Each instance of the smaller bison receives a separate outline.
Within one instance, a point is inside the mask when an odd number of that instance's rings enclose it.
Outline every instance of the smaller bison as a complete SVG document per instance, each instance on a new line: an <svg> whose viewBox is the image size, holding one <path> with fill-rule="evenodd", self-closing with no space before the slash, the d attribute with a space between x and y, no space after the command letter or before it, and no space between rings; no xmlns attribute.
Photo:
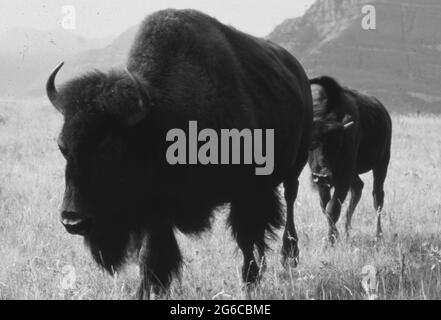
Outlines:
<svg viewBox="0 0 441 320"><path fill-rule="evenodd" d="M336 224L340 215L341 207L350 189L351 197L346 214L345 236L349 235L353 213L361 197L364 184L359 175L372 170L373 174L373 192L374 208L377 213L377 238L382 237L381 218L384 196L383 186L387 173L390 156L392 125L390 116L381 102L377 99L339 85L335 79L325 76L310 80L314 109L314 115L312 139L308 160L312 174L313 186L317 187L320 197L322 209L328 220L329 226L329 239L332 244L338 236ZM335 189L331 198L331 188Z"/></svg>

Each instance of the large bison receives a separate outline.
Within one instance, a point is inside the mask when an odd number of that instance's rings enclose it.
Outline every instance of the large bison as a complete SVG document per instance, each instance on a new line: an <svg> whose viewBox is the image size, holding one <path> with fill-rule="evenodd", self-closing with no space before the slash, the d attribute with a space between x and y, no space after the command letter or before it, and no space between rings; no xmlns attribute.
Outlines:
<svg viewBox="0 0 441 320"><path fill-rule="evenodd" d="M390 116L381 102L377 99L339 85L337 81L327 76L323 76L310 80L313 99L313 106L314 114L311 149L308 160L312 174L313 183L318 188L322 209L328 219L329 227L329 238L332 243L338 236L336 225L340 215L341 207L350 189L351 197L346 214L345 235L349 235L352 216L361 196L364 184L358 175L373 170L373 192L374 208L377 213L377 237L381 237L382 233L381 224L381 213L384 197L383 185L387 174L390 156L392 125ZM334 192L331 198L330 192L334 186Z"/></svg>
<svg viewBox="0 0 441 320"><path fill-rule="evenodd" d="M308 79L301 65L292 55L274 43L245 34L206 15L192 10L165 10L150 15L143 21L130 52L126 70L116 70L105 73L95 71L72 80L57 90L53 81L62 64L53 71L47 82L47 93L51 102L64 116L64 124L58 140L59 147L67 162L65 176L66 187L61 212L61 221L68 232L83 235L97 263L113 274L125 261L129 249L139 249L141 280L139 298L149 297L151 288L156 293L167 289L174 275L179 274L182 258L175 236L175 229L187 234L197 234L209 228L213 209L224 203L232 204L228 220L237 243L243 254L242 280L250 284L259 278L259 263L252 252L257 248L260 259L264 257L267 237L284 221L276 187L283 182L288 209L282 251L284 261L295 261L298 255L297 238L293 217L293 209L298 187L298 177L307 161L312 125L312 98ZM190 121L197 121L198 128L227 129L274 129L274 171L269 175L255 175L256 165L170 165L165 158L169 144L165 138L171 129L187 129Z"/></svg>

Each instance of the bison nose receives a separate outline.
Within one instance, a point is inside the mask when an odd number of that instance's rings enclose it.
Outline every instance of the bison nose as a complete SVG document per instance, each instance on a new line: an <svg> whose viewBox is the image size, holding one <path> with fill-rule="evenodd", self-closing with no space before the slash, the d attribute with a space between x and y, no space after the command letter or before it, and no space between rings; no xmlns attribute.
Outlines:
<svg viewBox="0 0 441 320"><path fill-rule="evenodd" d="M331 178L332 176L333 175L329 172L323 172L319 173L313 172L312 175L313 177L318 179L321 178Z"/></svg>
<svg viewBox="0 0 441 320"><path fill-rule="evenodd" d="M321 185L328 186L328 187L331 186L332 177L332 173L330 171L326 170L322 170L320 173L314 172L312 172L312 178L313 182Z"/></svg>
<svg viewBox="0 0 441 320"><path fill-rule="evenodd" d="M67 232L71 234L80 235L85 235L87 232L89 228L91 223L91 219L79 213L75 212L67 211L63 211L61 214L61 222L65 228Z"/></svg>

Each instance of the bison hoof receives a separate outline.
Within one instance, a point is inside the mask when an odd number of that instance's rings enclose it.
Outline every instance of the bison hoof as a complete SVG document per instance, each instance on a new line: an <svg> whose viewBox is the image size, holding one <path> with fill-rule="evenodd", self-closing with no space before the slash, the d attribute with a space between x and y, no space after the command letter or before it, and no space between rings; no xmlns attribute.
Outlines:
<svg viewBox="0 0 441 320"><path fill-rule="evenodd" d="M164 288L159 285L153 284L146 284L143 280L140 286L139 286L137 290L136 297L139 300L152 300L161 299L167 296L168 295L168 291Z"/></svg>
<svg viewBox="0 0 441 320"><path fill-rule="evenodd" d="M267 265L266 258L264 257L260 259L259 270L260 276L264 273L265 273L267 269Z"/></svg>
<svg viewBox="0 0 441 320"><path fill-rule="evenodd" d="M282 254L281 263L284 268L289 268L287 267L295 268L298 266L299 260L299 250L297 244L286 247L282 247Z"/></svg>
<svg viewBox="0 0 441 320"><path fill-rule="evenodd" d="M346 225L345 230L345 239L348 240L349 240L351 231L351 228L352 230L351 226Z"/></svg>
<svg viewBox="0 0 441 320"><path fill-rule="evenodd" d="M337 229L335 229L331 231L330 232L328 236L328 240L330 245L333 246L334 246L337 241L339 238L339 233Z"/></svg>
<svg viewBox="0 0 441 320"><path fill-rule="evenodd" d="M381 242L383 239L383 233L381 232L377 232L376 235L376 239L375 237L376 242Z"/></svg>
<svg viewBox="0 0 441 320"><path fill-rule="evenodd" d="M290 237L284 236L283 239L283 244L281 252L282 256L281 264L282 262L282 264L285 268L289 266L293 267L297 267L299 259L299 254L298 241L296 237Z"/></svg>
<svg viewBox="0 0 441 320"><path fill-rule="evenodd" d="M139 300L149 300L151 299L150 290L149 290L145 288L141 285L140 285L137 291L136 295L136 299Z"/></svg>
<svg viewBox="0 0 441 320"><path fill-rule="evenodd" d="M291 268L295 268L298 266L299 262L299 257L290 257L282 256L281 261L282 266L286 269Z"/></svg>
<svg viewBox="0 0 441 320"><path fill-rule="evenodd" d="M259 281L260 279L260 271L258 265L253 260L248 266L244 265L242 270L242 274L244 282L248 285L249 284L253 284Z"/></svg>

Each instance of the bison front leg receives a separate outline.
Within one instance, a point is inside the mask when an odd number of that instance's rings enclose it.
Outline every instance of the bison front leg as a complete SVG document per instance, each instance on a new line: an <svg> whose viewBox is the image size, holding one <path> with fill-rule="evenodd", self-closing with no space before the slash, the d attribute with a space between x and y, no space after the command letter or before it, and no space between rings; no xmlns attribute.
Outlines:
<svg viewBox="0 0 441 320"><path fill-rule="evenodd" d="M340 216L341 211L341 207L345 199L349 189L349 187L337 187L336 185L334 193L331 199L326 206L326 210L325 214L327 218L329 226L329 230L328 237L331 244L335 243L339 236L339 233L336 225Z"/></svg>
<svg viewBox="0 0 441 320"><path fill-rule="evenodd" d="M363 181L362 181L358 175L357 175L351 187L351 193L350 202L346 212L346 219L345 230L346 236L348 239L350 233L352 217L356 207L359 202L361 198L362 192L364 185Z"/></svg>
<svg viewBox="0 0 441 320"><path fill-rule="evenodd" d="M137 298L141 300L150 299L151 290L156 295L162 295L167 292L174 275L179 273L182 261L182 257L172 227L158 227L156 230L148 234L144 239L140 251L139 256L141 284L138 289Z"/></svg>
<svg viewBox="0 0 441 320"><path fill-rule="evenodd" d="M254 252L254 247L255 243L254 234L250 231L252 223L251 221L252 217L250 216L250 220L246 219L243 215L246 209L242 205L242 203L231 203L230 224L232 228L233 234L236 239L239 248L242 252L243 256L242 277L243 282L247 285L257 282L259 278L259 265L255 259ZM261 259L265 259L264 254L265 254L263 246L260 251Z"/></svg>

